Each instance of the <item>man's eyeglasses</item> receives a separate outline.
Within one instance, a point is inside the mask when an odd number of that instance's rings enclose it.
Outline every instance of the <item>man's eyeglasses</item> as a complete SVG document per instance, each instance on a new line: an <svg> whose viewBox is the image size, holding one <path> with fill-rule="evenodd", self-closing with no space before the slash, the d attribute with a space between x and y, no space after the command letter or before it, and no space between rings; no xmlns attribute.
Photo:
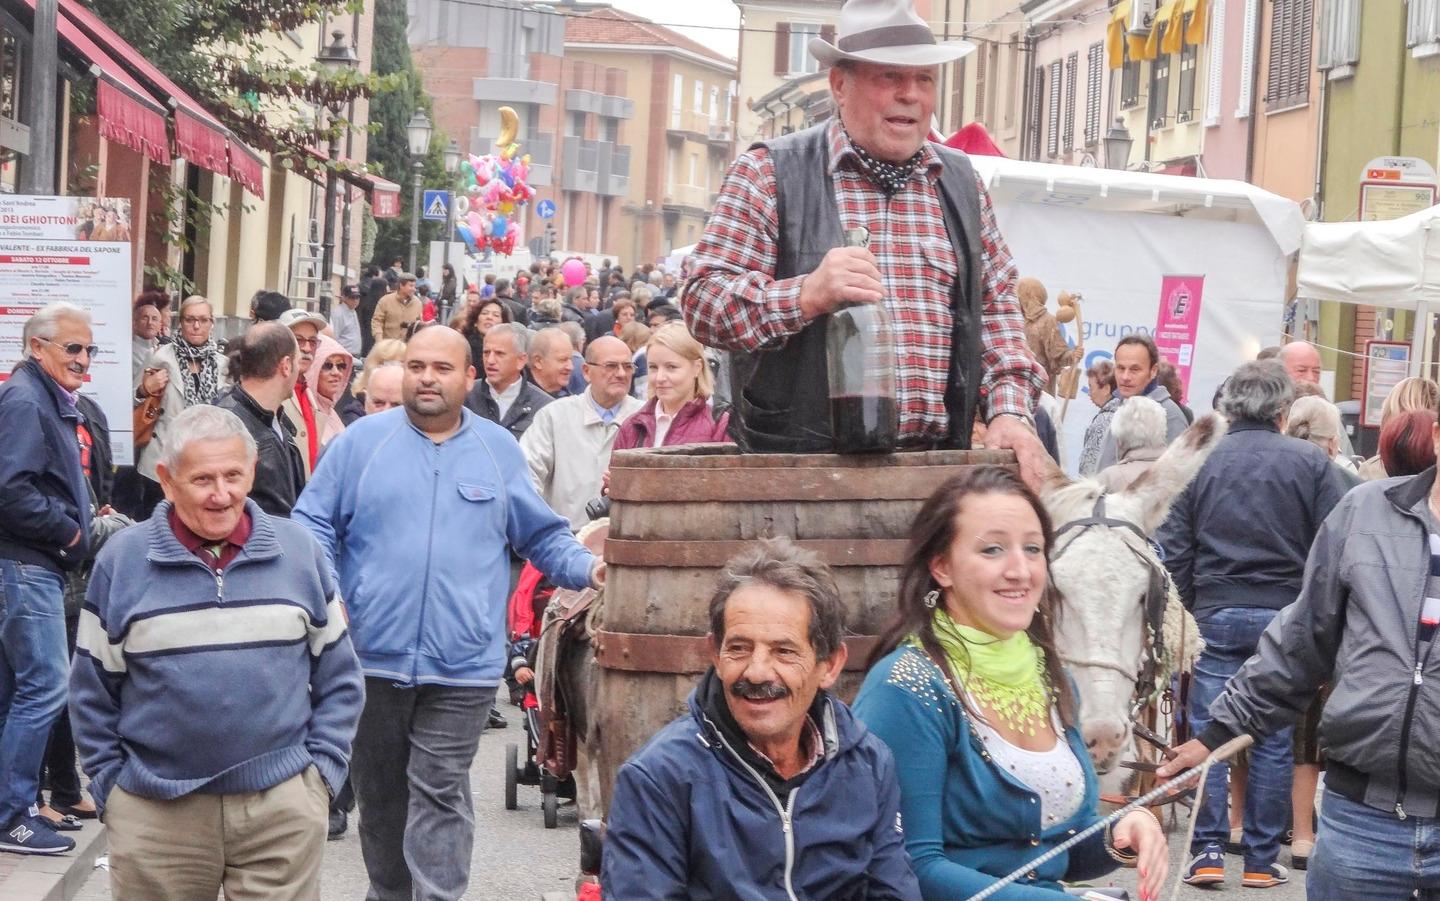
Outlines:
<svg viewBox="0 0 1440 901"><path fill-rule="evenodd" d="M346 364L342 362L331 362L327 361L322 364L321 370L325 372L334 371L342 371L346 368Z"/></svg>
<svg viewBox="0 0 1440 901"><path fill-rule="evenodd" d="M212 324L215 320L211 317L190 317L182 317L182 323L186 325L201 325Z"/></svg>
<svg viewBox="0 0 1440 901"><path fill-rule="evenodd" d="M634 362L617 362L613 361L599 364L589 364L604 370L607 374L612 375L622 372L629 373L633 373L636 368Z"/></svg>
<svg viewBox="0 0 1440 901"><path fill-rule="evenodd" d="M56 347L59 347L68 357L78 357L82 351L87 352L92 359L96 357L100 352L100 348L96 345L91 344L89 345L78 343L79 342L62 344L40 336L39 340Z"/></svg>

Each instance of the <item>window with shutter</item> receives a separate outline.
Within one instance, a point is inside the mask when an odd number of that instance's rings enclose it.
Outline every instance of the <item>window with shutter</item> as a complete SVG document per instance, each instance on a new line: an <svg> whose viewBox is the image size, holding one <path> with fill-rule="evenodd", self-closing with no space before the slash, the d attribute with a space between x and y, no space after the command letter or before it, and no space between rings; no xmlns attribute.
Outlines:
<svg viewBox="0 0 1440 901"><path fill-rule="evenodd" d="M776 25L775 45L774 75L787 75L790 71L790 59L789 55L790 41L790 25L786 22L781 22Z"/></svg>
<svg viewBox="0 0 1440 901"><path fill-rule="evenodd" d="M811 74L819 71L819 62L809 51L808 47L810 40L821 35L822 27L817 24L791 22L789 26L789 75Z"/></svg>
<svg viewBox="0 0 1440 901"><path fill-rule="evenodd" d="M1138 106L1140 99L1141 75L1141 61L1132 58L1130 52L1130 43L1127 39L1122 41L1123 62L1121 76L1120 105L1121 109L1128 109Z"/></svg>
<svg viewBox="0 0 1440 901"><path fill-rule="evenodd" d="M1253 75L1259 19L1259 8L1260 0L1246 0L1244 25L1242 33L1242 39L1239 95L1235 112L1235 118L1242 119L1250 115L1254 93Z"/></svg>
<svg viewBox="0 0 1440 901"><path fill-rule="evenodd" d="M1070 53L1065 62L1065 88L1064 105L1062 113L1061 146L1062 151L1067 153L1075 148L1075 129L1077 80L1079 56L1078 51Z"/></svg>
<svg viewBox="0 0 1440 901"><path fill-rule="evenodd" d="M1267 112L1277 112L1305 105L1309 99L1309 77L1311 66L1313 19L1313 0L1272 0L1269 42L1270 53L1265 98Z"/></svg>
<svg viewBox="0 0 1440 901"><path fill-rule="evenodd" d="M1359 50L1360 0L1322 0L1320 8L1319 43L1316 52L1316 69L1329 72L1328 78L1335 79L1350 74L1338 70L1358 64Z"/></svg>
<svg viewBox="0 0 1440 901"><path fill-rule="evenodd" d="M1089 46L1087 57L1087 88L1084 133L1084 142L1087 147L1097 144L1100 137L1101 107L1104 73L1104 42L1097 42Z"/></svg>
<svg viewBox="0 0 1440 901"><path fill-rule="evenodd" d="M1176 123L1193 122L1195 117L1195 88L1199 51L1199 47L1195 45L1184 45L1179 56L1179 82L1177 95L1176 116Z"/></svg>
<svg viewBox="0 0 1440 901"><path fill-rule="evenodd" d="M1412 55L1419 58L1440 53L1440 0L1408 0L1406 45L1412 50Z"/></svg>
<svg viewBox="0 0 1440 901"><path fill-rule="evenodd" d="M1160 53L1151 63L1151 73L1149 89L1149 101L1148 116L1151 130L1164 128L1169 118L1168 106L1170 82L1171 54Z"/></svg>
<svg viewBox="0 0 1440 901"><path fill-rule="evenodd" d="M1032 160L1039 160L1041 148L1041 136L1043 129L1043 121L1045 76L1046 70L1044 66L1036 66L1032 77L1034 81L1031 108L1028 112L1030 123L1028 158Z"/></svg>
<svg viewBox="0 0 1440 901"><path fill-rule="evenodd" d="M1051 157L1056 156L1059 152L1061 100L1061 94L1063 86L1062 75L1062 63L1057 59L1050 64L1050 83L1047 114L1046 147L1047 154Z"/></svg>
<svg viewBox="0 0 1440 901"><path fill-rule="evenodd" d="M1205 98L1204 123L1207 127L1220 125L1220 114L1224 52L1223 43L1225 32L1225 3L1218 3L1210 7L1210 15L1209 56L1207 68L1207 86Z"/></svg>

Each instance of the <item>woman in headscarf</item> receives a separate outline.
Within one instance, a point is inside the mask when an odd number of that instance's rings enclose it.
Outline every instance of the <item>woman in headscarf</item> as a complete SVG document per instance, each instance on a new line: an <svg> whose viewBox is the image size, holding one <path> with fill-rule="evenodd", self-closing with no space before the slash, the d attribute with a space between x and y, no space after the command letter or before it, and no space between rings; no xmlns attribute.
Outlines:
<svg viewBox="0 0 1440 901"><path fill-rule="evenodd" d="M340 408L356 398L347 391L354 364L354 357L330 335L320 334L318 346L307 374L307 383L314 388L318 400L317 419L320 448L324 447L344 430L346 424L341 415Z"/></svg>

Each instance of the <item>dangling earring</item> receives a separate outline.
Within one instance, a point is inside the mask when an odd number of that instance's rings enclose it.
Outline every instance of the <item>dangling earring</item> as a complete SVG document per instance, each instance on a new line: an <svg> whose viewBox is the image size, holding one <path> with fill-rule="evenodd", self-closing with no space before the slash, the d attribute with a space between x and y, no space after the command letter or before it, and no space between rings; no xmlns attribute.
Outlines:
<svg viewBox="0 0 1440 901"><path fill-rule="evenodd" d="M932 610L936 608L940 598L940 591L936 589L932 589L923 596L922 602L925 607Z"/></svg>

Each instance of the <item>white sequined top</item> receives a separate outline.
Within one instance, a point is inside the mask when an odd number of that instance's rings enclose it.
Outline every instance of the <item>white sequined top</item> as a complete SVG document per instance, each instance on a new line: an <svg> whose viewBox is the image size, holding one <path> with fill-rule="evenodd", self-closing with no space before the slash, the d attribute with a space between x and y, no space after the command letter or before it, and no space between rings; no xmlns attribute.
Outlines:
<svg viewBox="0 0 1440 901"><path fill-rule="evenodd" d="M1077 759L1065 737L1063 727L1052 707L1052 725L1058 740L1053 748L1043 751L1033 751L1021 748L1007 741L994 729L981 719L972 718L973 725L996 765L1036 793L1040 800L1042 823L1046 828L1068 819L1080 809L1085 797L1085 775L1081 762Z"/></svg>

